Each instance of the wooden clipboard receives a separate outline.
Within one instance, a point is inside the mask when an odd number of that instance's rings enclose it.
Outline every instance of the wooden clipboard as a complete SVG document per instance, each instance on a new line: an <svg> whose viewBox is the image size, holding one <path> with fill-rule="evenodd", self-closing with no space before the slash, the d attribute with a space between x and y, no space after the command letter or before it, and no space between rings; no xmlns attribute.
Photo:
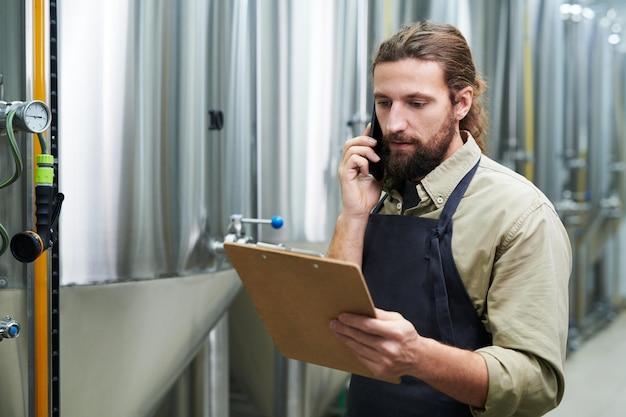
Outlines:
<svg viewBox="0 0 626 417"><path fill-rule="evenodd" d="M356 264L292 251L225 242L224 247L246 290L279 351L286 357L389 382L400 383L399 379L385 379L374 376L345 345L338 341L329 327L329 322L343 312L348 312L375 317L375 312L372 300L360 269Z"/></svg>

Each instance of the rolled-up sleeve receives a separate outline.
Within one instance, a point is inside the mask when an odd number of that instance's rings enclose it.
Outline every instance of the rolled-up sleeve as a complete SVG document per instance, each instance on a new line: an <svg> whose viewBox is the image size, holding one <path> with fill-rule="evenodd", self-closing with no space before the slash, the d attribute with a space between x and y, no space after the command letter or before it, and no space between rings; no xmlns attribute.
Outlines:
<svg viewBox="0 0 626 417"><path fill-rule="evenodd" d="M489 390L485 409L472 409L473 416L498 416L535 417L544 414L558 405L564 393L563 365L565 360L569 314L568 307L568 283L571 271L571 249L568 235L551 205L543 200L538 200L519 217L498 247L486 302L485 326L493 334L493 345L477 350L486 361L489 375Z"/></svg>

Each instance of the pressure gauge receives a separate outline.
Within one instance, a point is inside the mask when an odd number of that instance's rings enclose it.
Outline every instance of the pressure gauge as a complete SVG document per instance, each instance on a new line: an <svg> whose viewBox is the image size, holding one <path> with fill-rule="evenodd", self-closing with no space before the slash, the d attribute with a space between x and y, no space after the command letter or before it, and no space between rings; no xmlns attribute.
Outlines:
<svg viewBox="0 0 626 417"><path fill-rule="evenodd" d="M19 120L20 125L23 129L32 133L41 133L49 128L51 121L51 113L49 108L43 101L35 100L23 104L16 112L16 116Z"/></svg>

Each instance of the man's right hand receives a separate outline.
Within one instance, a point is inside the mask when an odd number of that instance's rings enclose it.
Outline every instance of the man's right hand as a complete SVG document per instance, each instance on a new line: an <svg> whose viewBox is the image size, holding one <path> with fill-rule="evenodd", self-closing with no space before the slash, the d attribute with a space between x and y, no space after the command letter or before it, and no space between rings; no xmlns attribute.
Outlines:
<svg viewBox="0 0 626 417"><path fill-rule="evenodd" d="M370 127L368 126L363 135L347 140L345 144L341 161L338 171L342 194L342 210L337 220L334 234L327 253L327 257L353 262L359 266L362 262L363 240L370 212L380 198L383 185L369 173L369 158L375 163L381 159L373 150L376 140L368 136Z"/></svg>
<svg viewBox="0 0 626 417"><path fill-rule="evenodd" d="M344 145L342 157L338 171L341 186L343 207L342 214L348 216L365 217L369 216L370 211L379 200L382 188L382 184L373 177L369 172L369 161L376 162L380 161L380 156L375 153L373 147L376 143L376 140L368 136L370 128L369 124L362 136L360 136L347 140Z"/></svg>

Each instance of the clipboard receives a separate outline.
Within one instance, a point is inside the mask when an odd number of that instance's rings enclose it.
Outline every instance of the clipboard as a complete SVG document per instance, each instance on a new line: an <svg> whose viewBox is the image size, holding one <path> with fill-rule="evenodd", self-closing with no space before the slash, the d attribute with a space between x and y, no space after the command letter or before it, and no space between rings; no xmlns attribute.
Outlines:
<svg viewBox="0 0 626 417"><path fill-rule="evenodd" d="M234 243L224 243L224 248L270 335L281 354L286 357L393 383L400 383L400 378L388 379L376 377L365 365L360 363L349 348L337 340L329 325L342 311L374 317L375 313L373 302L359 266L353 263L286 250Z"/></svg>

